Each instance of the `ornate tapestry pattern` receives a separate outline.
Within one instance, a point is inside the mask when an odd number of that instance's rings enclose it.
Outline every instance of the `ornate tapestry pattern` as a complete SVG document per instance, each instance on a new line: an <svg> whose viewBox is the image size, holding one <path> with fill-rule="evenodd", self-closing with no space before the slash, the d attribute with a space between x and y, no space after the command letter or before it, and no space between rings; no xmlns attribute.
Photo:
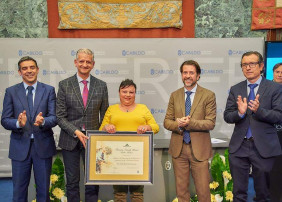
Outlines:
<svg viewBox="0 0 282 202"><path fill-rule="evenodd" d="M158 28L169 27L182 28L182 0L106 0L58 0L58 7L60 20L59 29L98 29L121 28Z"/></svg>
<svg viewBox="0 0 282 202"><path fill-rule="evenodd" d="M282 28L282 0L253 0L252 17L252 23L251 28L252 30L265 29L273 29Z"/></svg>

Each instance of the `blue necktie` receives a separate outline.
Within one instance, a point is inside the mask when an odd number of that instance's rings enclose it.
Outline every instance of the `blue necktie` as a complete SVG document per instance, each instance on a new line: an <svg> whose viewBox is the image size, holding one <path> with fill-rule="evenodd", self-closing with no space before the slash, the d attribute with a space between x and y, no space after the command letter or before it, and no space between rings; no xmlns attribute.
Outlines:
<svg viewBox="0 0 282 202"><path fill-rule="evenodd" d="M27 87L28 91L27 98L29 108L30 116L32 116L33 108L33 96L32 92L34 88L33 86L29 86Z"/></svg>
<svg viewBox="0 0 282 202"><path fill-rule="evenodd" d="M248 98L248 102L250 102L250 100L255 100L255 97L254 88L258 86L258 84L251 84L247 85L250 87L250 92ZM247 140L248 139L252 137L252 134L250 126L249 126L246 136Z"/></svg>
<svg viewBox="0 0 282 202"><path fill-rule="evenodd" d="M190 95L193 93L190 91L186 91L187 97L186 96L185 107L185 116L188 116L190 114L191 108L191 102ZM188 144L191 140L189 131L185 130L184 129L184 134L183 138L184 142Z"/></svg>

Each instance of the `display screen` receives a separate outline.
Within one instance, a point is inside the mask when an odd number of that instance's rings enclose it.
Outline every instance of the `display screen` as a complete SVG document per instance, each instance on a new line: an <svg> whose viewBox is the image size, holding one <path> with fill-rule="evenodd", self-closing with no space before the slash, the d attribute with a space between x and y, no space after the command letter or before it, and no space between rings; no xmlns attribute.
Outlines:
<svg viewBox="0 0 282 202"><path fill-rule="evenodd" d="M278 63L282 63L282 41L266 41L265 44L265 77L270 80L273 80L273 67Z"/></svg>

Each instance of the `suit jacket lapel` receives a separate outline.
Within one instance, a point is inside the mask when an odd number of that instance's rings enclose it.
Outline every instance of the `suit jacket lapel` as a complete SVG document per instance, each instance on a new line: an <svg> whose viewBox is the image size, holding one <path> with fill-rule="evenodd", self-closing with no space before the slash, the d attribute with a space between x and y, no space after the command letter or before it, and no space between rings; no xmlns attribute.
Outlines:
<svg viewBox="0 0 282 202"><path fill-rule="evenodd" d="M201 98L203 94L202 93L202 89L198 84L197 89L195 93L194 99L191 107L190 116L192 116L199 103Z"/></svg>
<svg viewBox="0 0 282 202"><path fill-rule="evenodd" d="M84 109L83 101L79 85L77 78L76 74L75 76L74 74L72 81L71 80L72 86L79 102L82 108Z"/></svg>
<svg viewBox="0 0 282 202"><path fill-rule="evenodd" d="M88 105L89 105L89 101L91 100L94 95L95 85L96 87L96 81L95 76L94 78L91 74L90 76L90 80L89 91L88 95L87 104L85 109L87 109Z"/></svg>
<svg viewBox="0 0 282 202"><path fill-rule="evenodd" d="M41 84L43 83L38 82L37 85L35 95L34 101L34 105L33 110L32 117L31 117L33 121L34 116L35 116L38 114L36 113L38 108L43 95L44 95L45 89L45 87Z"/></svg>
<svg viewBox="0 0 282 202"><path fill-rule="evenodd" d="M264 84L265 80L265 78L262 78L262 80L260 84L258 89L257 94L261 95L259 96L261 97L265 91L267 87L268 86Z"/></svg>
<svg viewBox="0 0 282 202"><path fill-rule="evenodd" d="M17 93L18 98L21 103L23 106L24 110L26 110L28 118L29 120L31 116L29 112L29 109L27 100L26 91L24 87L23 83L20 83L17 87L16 91Z"/></svg>
<svg viewBox="0 0 282 202"><path fill-rule="evenodd" d="M185 115L185 92L183 87L179 92L179 95L178 95L180 99L179 98L179 103L178 104L181 108L182 113L182 117L186 116Z"/></svg>
<svg viewBox="0 0 282 202"><path fill-rule="evenodd" d="M248 88L247 84L247 80L244 81L246 82L243 82L241 87L242 89L240 93L240 94L243 100L244 97L245 98L248 100L248 95L247 88Z"/></svg>

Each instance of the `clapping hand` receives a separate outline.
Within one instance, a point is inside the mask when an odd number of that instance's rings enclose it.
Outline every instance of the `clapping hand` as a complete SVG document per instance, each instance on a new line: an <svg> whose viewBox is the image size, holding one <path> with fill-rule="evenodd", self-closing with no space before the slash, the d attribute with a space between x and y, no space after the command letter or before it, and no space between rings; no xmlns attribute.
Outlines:
<svg viewBox="0 0 282 202"><path fill-rule="evenodd" d="M18 119L19 126L22 128L25 126L27 120L26 111L24 110L23 112L19 114Z"/></svg>

